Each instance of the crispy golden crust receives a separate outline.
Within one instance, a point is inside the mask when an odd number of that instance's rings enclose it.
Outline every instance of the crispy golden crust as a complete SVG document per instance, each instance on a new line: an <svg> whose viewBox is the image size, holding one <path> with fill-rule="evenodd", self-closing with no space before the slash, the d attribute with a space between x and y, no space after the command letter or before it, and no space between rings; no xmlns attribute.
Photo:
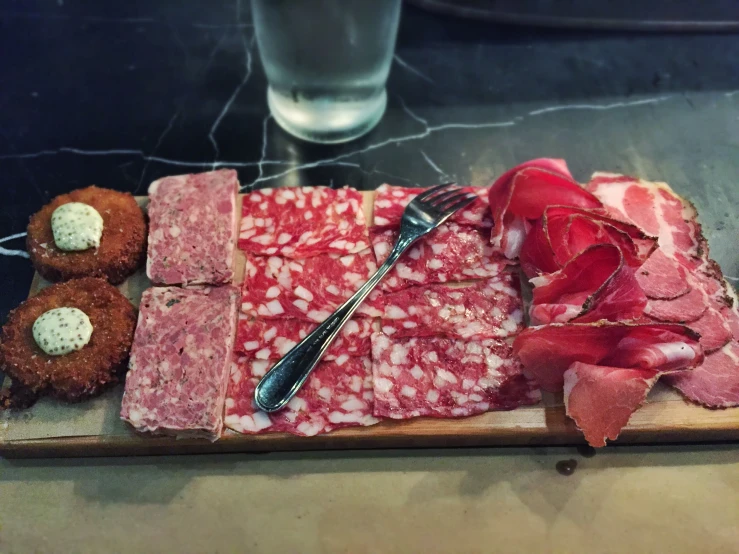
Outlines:
<svg viewBox="0 0 739 554"><path fill-rule="evenodd" d="M10 313L8 320L0 333L0 368L12 378L14 383L38 394L47 394L69 401L77 401L99 394L107 386L118 382L126 369L136 323L136 309L114 286L99 278L83 278L50 286L24 302ZM61 356L49 356L37 346L32 333L32 325L38 317L48 310L61 307L76 307L87 314L93 326L93 331L90 342L80 350Z"/></svg>
<svg viewBox="0 0 739 554"><path fill-rule="evenodd" d="M27 249L34 267L46 279L54 282L83 277L101 277L113 284L120 284L143 263L146 253L146 222L142 211L131 194L91 186L58 196L31 217L27 230ZM83 202L95 208L103 218L104 226L99 248L76 252L66 252L56 247L51 226L51 215L57 207L70 202Z"/></svg>

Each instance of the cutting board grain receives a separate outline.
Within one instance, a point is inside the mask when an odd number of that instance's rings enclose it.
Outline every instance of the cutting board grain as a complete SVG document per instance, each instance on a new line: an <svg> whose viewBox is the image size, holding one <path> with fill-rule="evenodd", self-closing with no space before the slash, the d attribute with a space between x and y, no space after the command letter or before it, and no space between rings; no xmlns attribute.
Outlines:
<svg viewBox="0 0 739 554"><path fill-rule="evenodd" d="M78 457L243 452L294 451L305 450L489 446L583 444L584 440L572 422L566 416L561 396L545 394L541 404L505 412L493 412L462 419L437 419L421 418L405 421L385 421L372 427L341 429L325 435L307 438L283 434L251 436L228 433L214 443L203 440L142 436L128 430L123 433L10 440L0 440L0 455L9 458ZM658 385L650 396L647 403L635 413L617 443L645 443L723 441L739 440L739 409L711 410L687 403L673 391ZM122 286L135 303L148 282L140 274ZM117 398L113 396L105 406L114 420L120 408ZM365 193L365 208L370 222L373 193ZM46 284L36 275L31 286L31 296ZM243 273L243 256L237 255L237 280ZM139 198L144 207L147 199Z"/></svg>

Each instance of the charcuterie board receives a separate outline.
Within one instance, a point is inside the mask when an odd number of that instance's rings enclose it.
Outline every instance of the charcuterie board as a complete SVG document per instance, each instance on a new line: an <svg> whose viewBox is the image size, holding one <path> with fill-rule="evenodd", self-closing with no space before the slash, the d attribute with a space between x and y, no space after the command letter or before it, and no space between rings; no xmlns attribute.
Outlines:
<svg viewBox="0 0 739 554"><path fill-rule="evenodd" d="M138 435L119 419L121 386L100 397L82 404L66 405L46 398L24 413L0 415L0 456L11 458L134 455L348 449L525 445L576 444L585 442L573 422L566 417L561 395L544 394L541 404L508 411L498 411L461 419L442 419L420 418L403 421L385 421L373 426L342 429L323 435L308 438L284 434L244 435L229 432L215 442L199 439L182 439ZM657 386L649 396L647 404L635 413L619 438L618 443L725 441L739 439L739 410L710 410L688 403L667 387ZM120 287L135 304L149 284L142 269ZM30 288L31 296L48 284L36 274ZM239 281L243 272L243 258L236 257L236 276ZM372 192L365 194L365 206L371 219ZM144 206L147 200L142 197L138 201Z"/></svg>

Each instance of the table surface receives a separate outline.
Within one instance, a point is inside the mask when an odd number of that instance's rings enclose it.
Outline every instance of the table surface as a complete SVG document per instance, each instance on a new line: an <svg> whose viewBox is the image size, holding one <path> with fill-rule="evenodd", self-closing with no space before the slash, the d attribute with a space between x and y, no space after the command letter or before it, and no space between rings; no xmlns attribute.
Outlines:
<svg viewBox="0 0 739 554"><path fill-rule="evenodd" d="M29 215L57 194L92 184L140 193L157 177L220 167L236 167L244 187L321 184L372 189L383 182L421 186L451 179L482 186L514 163L541 156L564 157L580 181L599 169L665 180L697 205L714 256L735 284L739 275L738 223L739 117L739 35L589 33L500 27L434 15L406 6L388 87L390 106L381 124L365 138L343 146L317 146L299 142L283 133L267 114L265 85L246 0L116 3L66 0L0 1L0 188L4 195L0 207L0 320L26 296L32 273L22 239ZM739 450L735 444L673 447L611 447L588 459L571 448L416 451L20 462L0 461L0 552L178 551L329 552L574 552L736 552L739 547ZM579 465L571 477L557 473L556 463L573 458Z"/></svg>

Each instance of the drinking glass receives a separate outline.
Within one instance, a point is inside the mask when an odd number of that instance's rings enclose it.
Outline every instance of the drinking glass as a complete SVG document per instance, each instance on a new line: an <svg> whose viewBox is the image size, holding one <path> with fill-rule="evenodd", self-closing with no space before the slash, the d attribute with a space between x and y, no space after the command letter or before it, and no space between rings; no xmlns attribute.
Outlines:
<svg viewBox="0 0 739 554"><path fill-rule="evenodd" d="M291 134L311 142L334 143L349 141L370 131L381 119L387 104L385 85L392 61L400 14L401 0L251 0L258 48L269 84L267 94L270 111L278 124Z"/></svg>

